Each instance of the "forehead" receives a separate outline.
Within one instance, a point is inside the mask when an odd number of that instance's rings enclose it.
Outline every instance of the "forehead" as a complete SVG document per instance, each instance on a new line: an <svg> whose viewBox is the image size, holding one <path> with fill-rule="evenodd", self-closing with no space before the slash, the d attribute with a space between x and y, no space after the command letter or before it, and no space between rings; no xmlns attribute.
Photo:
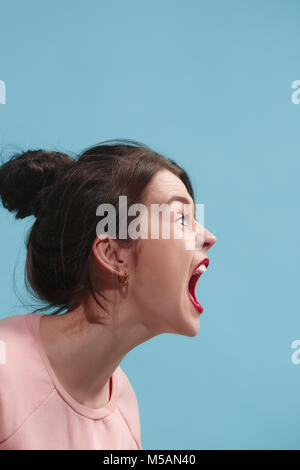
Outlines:
<svg viewBox="0 0 300 470"><path fill-rule="evenodd" d="M170 171L166 169L162 169L155 174L150 182L147 187L145 193L147 203L158 203L165 202L169 199L174 195L186 197L192 205L193 201L187 190L186 187L179 177L174 174Z"/></svg>

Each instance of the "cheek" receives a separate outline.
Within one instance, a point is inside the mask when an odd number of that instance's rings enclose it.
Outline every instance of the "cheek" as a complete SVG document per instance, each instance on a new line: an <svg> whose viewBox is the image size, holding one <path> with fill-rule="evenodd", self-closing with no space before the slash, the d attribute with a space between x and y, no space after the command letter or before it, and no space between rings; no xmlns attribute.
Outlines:
<svg viewBox="0 0 300 470"><path fill-rule="evenodd" d="M162 315L180 303L183 291L185 292L188 280L187 279L190 263L190 257L188 253L184 248L184 244L183 240L165 240L161 239L157 240L152 240L148 239L142 241L142 245L139 267L139 290L142 302L150 307L155 304L154 309L160 311Z"/></svg>

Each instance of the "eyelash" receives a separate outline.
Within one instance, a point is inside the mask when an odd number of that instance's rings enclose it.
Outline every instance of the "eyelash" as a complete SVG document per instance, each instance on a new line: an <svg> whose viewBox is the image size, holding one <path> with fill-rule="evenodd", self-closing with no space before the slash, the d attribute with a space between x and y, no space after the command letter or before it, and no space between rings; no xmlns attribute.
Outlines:
<svg viewBox="0 0 300 470"><path fill-rule="evenodd" d="M181 220L186 220L184 219L188 218L183 215L180 215L182 216L178 219L177 220L177 221L183 219ZM181 224L184 225L186 224Z"/></svg>
<svg viewBox="0 0 300 470"><path fill-rule="evenodd" d="M181 220L190 219L190 218L188 215L187 217L182 214L179 219L175 220L177 221L183 219ZM197 218L195 217L194 218L194 219L197 223ZM184 225L189 225L187 224L181 224Z"/></svg>

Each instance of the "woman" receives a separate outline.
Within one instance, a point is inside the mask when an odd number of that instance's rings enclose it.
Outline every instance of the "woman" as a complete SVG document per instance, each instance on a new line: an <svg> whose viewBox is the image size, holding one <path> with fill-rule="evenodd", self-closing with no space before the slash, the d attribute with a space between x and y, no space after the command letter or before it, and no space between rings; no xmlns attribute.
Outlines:
<svg viewBox="0 0 300 470"><path fill-rule="evenodd" d="M157 153L139 142L124 139L103 142L86 150L76 160L58 152L28 151L14 157L0 167L0 193L4 207L16 213L16 219L34 215L36 219L27 238L26 285L38 299L45 302L46 306L24 315L16 315L0 320L0 339L6 347L6 363L0 365L0 449L142 449L138 402L131 383L119 365L127 353L140 344L161 333L175 333L191 337L197 334L199 327L199 314L203 311L193 292L199 273L192 277L199 264L208 265L207 252L217 238L203 227L201 239L198 223L193 217L195 206L193 190L186 172L173 161ZM140 202L147 209L139 220L148 235L155 220L151 210L154 204L166 203L171 208L167 224L171 234L169 238L159 237L120 237L119 225L126 219L127 229L133 221L132 213L125 214L119 207L119 196L126 196L128 208ZM111 236L109 230L99 232L97 208L103 204L109 204L116 209L116 237ZM183 212L183 200L190 209L190 221ZM186 241L194 238L195 249L186 249ZM49 316L36 312L55 308Z"/></svg>

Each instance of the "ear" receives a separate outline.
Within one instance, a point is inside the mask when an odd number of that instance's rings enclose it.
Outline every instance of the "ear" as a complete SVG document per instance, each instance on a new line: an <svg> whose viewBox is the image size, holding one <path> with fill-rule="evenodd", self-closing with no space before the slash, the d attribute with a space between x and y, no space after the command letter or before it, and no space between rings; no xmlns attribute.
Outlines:
<svg viewBox="0 0 300 470"><path fill-rule="evenodd" d="M108 235L102 234L101 237L97 236L94 241L92 246L92 250L95 256L97 262L104 268L114 274L116 273L114 266L118 266L120 269L117 274L123 274L123 271L126 270L127 265L126 263L126 259L122 259L121 251L116 241L110 238Z"/></svg>

